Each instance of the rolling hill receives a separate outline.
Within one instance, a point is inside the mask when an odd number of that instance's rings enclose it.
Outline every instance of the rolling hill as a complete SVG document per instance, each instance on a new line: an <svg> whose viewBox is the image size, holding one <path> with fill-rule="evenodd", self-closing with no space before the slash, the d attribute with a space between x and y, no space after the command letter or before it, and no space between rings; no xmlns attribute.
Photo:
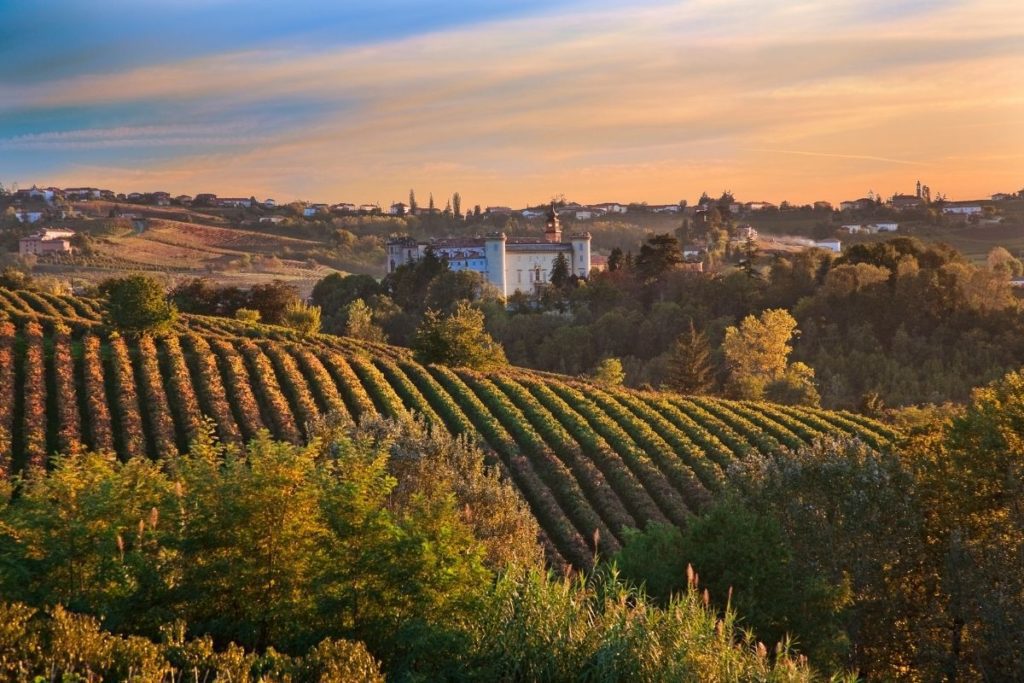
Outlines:
<svg viewBox="0 0 1024 683"><path fill-rule="evenodd" d="M0 288L0 308L9 320L0 323L0 472L7 476L46 465L51 453L101 449L129 457L173 458L184 450L209 419L222 441L241 443L265 428L278 438L300 443L324 415L354 423L367 413L395 417L411 412L454 433L480 440L492 452L494 462L517 487L540 522L551 563L590 567L595 549L607 557L620 547L624 530L655 520L681 524L709 503L726 480L729 464L752 453L799 447L828 432L853 434L877 446L897 436L883 424L849 413L610 388L567 377L512 368L489 374L417 363L406 349L326 335L303 338L284 328L243 324L228 319L183 315L170 336L129 340L104 329L97 301Z"/></svg>

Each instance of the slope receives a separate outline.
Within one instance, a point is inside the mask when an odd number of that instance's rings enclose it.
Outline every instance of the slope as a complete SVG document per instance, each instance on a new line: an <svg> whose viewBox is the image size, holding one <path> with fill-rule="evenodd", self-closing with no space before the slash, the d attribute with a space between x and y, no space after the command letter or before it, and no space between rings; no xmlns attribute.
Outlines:
<svg viewBox="0 0 1024 683"><path fill-rule="evenodd" d="M120 457L175 458L210 421L219 439L238 444L267 428L275 437L300 443L315 431L317 423L327 417L353 423L370 414L397 418L412 413L439 427L478 440L492 453L494 464L515 484L540 522L551 562L588 568L596 551L607 556L620 548L624 529L660 520L681 524L711 501L726 481L730 464L752 453L799 447L824 434L853 434L878 447L897 436L883 424L849 413L602 387L571 378L513 369L488 374L417 363L406 349L325 335L302 338L285 329L199 316L183 316L173 333L159 338L126 339L103 328L97 301L0 288L0 307L9 320L0 324L0 471L6 476L45 466L52 454L94 449L113 451Z"/></svg>

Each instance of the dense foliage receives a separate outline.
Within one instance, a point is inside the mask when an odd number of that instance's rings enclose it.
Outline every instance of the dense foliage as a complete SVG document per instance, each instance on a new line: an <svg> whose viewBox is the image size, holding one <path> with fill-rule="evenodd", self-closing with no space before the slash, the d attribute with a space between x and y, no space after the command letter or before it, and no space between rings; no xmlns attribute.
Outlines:
<svg viewBox="0 0 1024 683"><path fill-rule="evenodd" d="M122 463L109 455L91 453L55 461L50 471L27 478L16 497L7 486L0 502L0 612L7 618L0 634L0 666L16 678L35 673L173 681L176 676L238 680L379 680L375 658L394 680L562 680L572 677L641 680L696 680L721 679L808 680L810 670L783 651L770 660L764 648L734 632L734 614L721 615L703 604L695 584L662 610L615 578L555 578L537 566L538 552L508 556L508 547L528 548L536 534L528 514L493 471L482 470L482 452L455 443L458 462L450 460L452 442L435 443L416 426L395 429L380 423L350 436L331 428L303 447L272 441L264 433L243 449L220 446L202 435L190 452L164 464L139 458ZM522 518L494 532L495 498L504 498L500 513ZM478 473L472 486L463 481L462 465Z"/></svg>

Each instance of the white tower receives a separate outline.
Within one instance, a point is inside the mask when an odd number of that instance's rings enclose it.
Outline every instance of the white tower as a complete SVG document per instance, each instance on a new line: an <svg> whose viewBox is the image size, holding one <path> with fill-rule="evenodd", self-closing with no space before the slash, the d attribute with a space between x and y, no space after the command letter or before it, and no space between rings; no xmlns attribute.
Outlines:
<svg viewBox="0 0 1024 683"><path fill-rule="evenodd" d="M506 279L506 236L503 232L485 238L485 251L487 280L493 285L498 288L503 296L507 296Z"/></svg>
<svg viewBox="0 0 1024 683"><path fill-rule="evenodd" d="M572 251L572 269L573 273L580 277L588 277L591 269L591 236L589 232L579 234L575 234L571 236Z"/></svg>

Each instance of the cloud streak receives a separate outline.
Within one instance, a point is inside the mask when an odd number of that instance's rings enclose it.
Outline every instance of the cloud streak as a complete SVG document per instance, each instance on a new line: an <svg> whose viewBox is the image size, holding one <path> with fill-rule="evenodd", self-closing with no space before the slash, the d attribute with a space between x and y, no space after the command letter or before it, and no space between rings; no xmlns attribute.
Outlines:
<svg viewBox="0 0 1024 683"><path fill-rule="evenodd" d="M809 200L865 191L867 187L911 186L908 166L951 196L975 193L1016 181L1013 168L994 167L983 159L1024 152L1024 132L1011 122L1024 119L1024 93L1013 85L1024 68L1024 19L1014 3L995 0L971 3L905 4L874 15L857 2L801 3L699 0L612 8L586 5L548 17L507 19L371 44L303 49L242 50L171 63L13 86L0 103L0 151L53 154L55 174L77 179L87 166L62 164L59 153L181 148L180 155L139 162L147 175L228 191L371 199L401 198L410 186L480 197L485 204L536 201L559 191L585 201L610 196L671 202L720 185L750 196ZM4 134L3 120L26 120L37 113L95 106L151 110L160 123L145 120L145 114L102 127ZM239 112L279 106L284 101L296 110L246 127L235 122ZM168 124L158 114L172 103L197 124ZM104 165L113 176L137 179L139 169Z"/></svg>

